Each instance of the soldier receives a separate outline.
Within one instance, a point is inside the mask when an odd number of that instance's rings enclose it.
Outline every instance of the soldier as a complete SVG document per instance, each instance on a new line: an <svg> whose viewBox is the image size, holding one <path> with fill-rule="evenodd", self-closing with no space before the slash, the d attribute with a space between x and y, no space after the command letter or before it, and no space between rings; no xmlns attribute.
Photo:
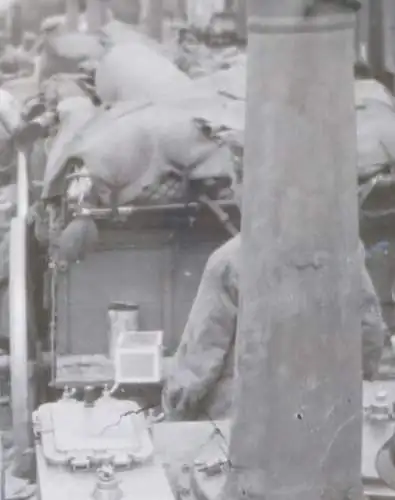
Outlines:
<svg viewBox="0 0 395 500"><path fill-rule="evenodd" d="M200 420L229 418L232 405L232 401L235 355L235 340L237 324L240 235L237 235L222 246L211 255L208 261L178 349L165 375L165 381L162 396L162 403L165 417L170 420ZM361 263L362 284L361 303L360 301L363 342L362 362L364 379L372 380L377 372L382 352L386 327L382 318L379 301L365 266L363 245L361 244L359 259ZM234 185L235 197L239 200L239 190L242 179L242 147L240 142L233 145L235 161L235 181Z"/></svg>

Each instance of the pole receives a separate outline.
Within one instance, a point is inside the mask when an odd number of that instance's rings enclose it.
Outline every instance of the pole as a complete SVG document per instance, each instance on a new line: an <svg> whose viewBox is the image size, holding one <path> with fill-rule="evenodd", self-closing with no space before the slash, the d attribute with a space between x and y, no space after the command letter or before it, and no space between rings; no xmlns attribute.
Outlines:
<svg viewBox="0 0 395 500"><path fill-rule="evenodd" d="M27 285L27 259L28 245L27 218L29 206L27 162L24 153L19 152L17 170L17 215L11 220L10 235L9 293L10 339L10 365L11 399L13 430L17 459L21 464L23 455L31 443L30 437L31 409L28 402L33 400L29 394L28 341L28 308Z"/></svg>
<svg viewBox="0 0 395 500"><path fill-rule="evenodd" d="M242 218L242 245L240 287L241 304L237 342L237 362L238 374L235 391L235 411L229 447L230 468L223 493L223 499L286 500L360 500L362 496L361 471L361 337L357 303L360 274L357 261L358 235L355 120L353 78L355 16L347 9L334 6L334 2L317 2L313 15L304 18L306 3L302 0L249 0L249 20L245 173Z"/></svg>
<svg viewBox="0 0 395 500"><path fill-rule="evenodd" d="M163 21L164 7L163 0L147 0L146 13L146 22L147 34L158 41L162 41L163 33Z"/></svg>

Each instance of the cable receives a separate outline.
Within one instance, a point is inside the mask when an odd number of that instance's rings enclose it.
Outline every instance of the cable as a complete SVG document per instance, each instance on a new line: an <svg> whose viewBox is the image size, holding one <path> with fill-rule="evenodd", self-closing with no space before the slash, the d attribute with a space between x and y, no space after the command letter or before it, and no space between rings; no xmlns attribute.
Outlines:
<svg viewBox="0 0 395 500"><path fill-rule="evenodd" d="M151 405L149 406L143 407L137 410L132 410L125 412L119 416L119 419L115 422L107 425L98 433L98 437L104 434L108 429L113 428L119 426L122 421L125 417L133 415L137 415L153 409L158 408L159 405Z"/></svg>
<svg viewBox="0 0 395 500"><path fill-rule="evenodd" d="M213 427L214 431L208 440L202 448L211 442L216 436L220 436L223 442L224 446L219 443L217 443L219 447L225 458L225 463L222 465L226 465L230 468L232 468L232 464L231 460L229 456L228 445L228 441L222 431L218 426L215 421L211 418L207 411L203 411L209 421Z"/></svg>

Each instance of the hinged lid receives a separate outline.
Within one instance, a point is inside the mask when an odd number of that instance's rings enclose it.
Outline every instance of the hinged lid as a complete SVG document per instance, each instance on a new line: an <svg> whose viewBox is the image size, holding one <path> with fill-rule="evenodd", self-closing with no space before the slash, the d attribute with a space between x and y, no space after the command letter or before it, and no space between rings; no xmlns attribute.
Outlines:
<svg viewBox="0 0 395 500"><path fill-rule="evenodd" d="M91 407L85 406L83 402L78 402L73 399L63 399L55 403L48 403L41 406L33 415L33 423L35 434L41 441L44 456L49 463L56 464L68 464L75 469L97 467L105 462L111 461L115 467L130 467L134 464L147 460L152 455L153 447L144 415L137 412L141 409L135 402L115 400L109 396L104 396Z"/></svg>

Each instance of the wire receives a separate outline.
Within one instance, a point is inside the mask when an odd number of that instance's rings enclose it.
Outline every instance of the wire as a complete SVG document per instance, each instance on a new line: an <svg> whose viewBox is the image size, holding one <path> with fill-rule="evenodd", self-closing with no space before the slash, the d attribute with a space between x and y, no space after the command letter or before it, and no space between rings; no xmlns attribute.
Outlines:
<svg viewBox="0 0 395 500"><path fill-rule="evenodd" d="M228 441L226 437L222 431L216 423L210 416L207 411L204 411L205 416L207 417L208 421L213 427L214 431L205 443L199 448L198 452L206 446L210 444L215 438L217 435L222 439L223 443L222 445L217 442L218 447L223 454L226 460L218 460L218 464L217 462L216 465L225 466L229 469L234 468L231 461L229 454L228 447ZM199 464L194 463L194 466L201 470L201 464L197 465Z"/></svg>
<svg viewBox="0 0 395 500"><path fill-rule="evenodd" d="M100 436L104 434L108 429L113 428L119 426L123 419L127 417L127 416L136 415L140 414L153 409L158 408L159 405L152 405L144 407L137 409L139 410L130 410L121 414L116 422L107 425L97 434Z"/></svg>

